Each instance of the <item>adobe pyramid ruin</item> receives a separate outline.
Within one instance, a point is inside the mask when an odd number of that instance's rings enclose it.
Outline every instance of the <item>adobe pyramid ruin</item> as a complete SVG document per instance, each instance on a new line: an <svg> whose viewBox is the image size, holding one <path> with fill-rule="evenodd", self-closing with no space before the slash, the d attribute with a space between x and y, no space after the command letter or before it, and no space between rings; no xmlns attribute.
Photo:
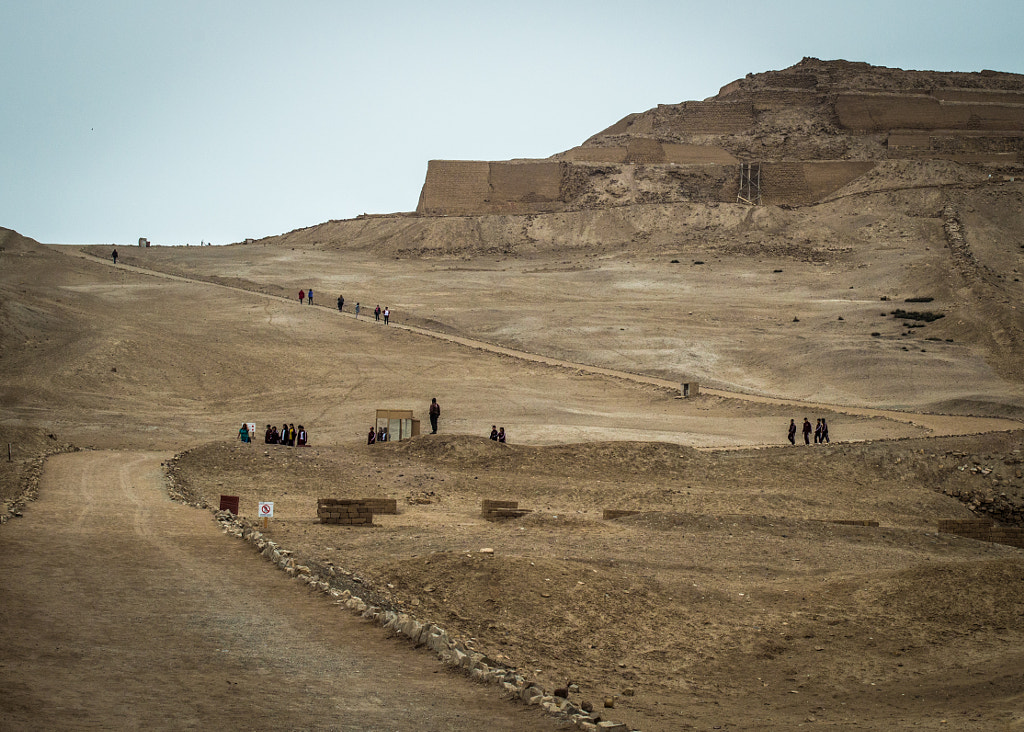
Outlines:
<svg viewBox="0 0 1024 732"><path fill-rule="evenodd" d="M737 202L796 206L818 203L886 161L949 161L985 166L991 175L1019 176L1024 168L1024 76L993 71L963 72L904 71L860 63L806 58L788 69L753 75L729 83L712 99L664 105L628 116L574 148L544 159L503 161L430 161L416 213L431 216L555 213L644 203Z"/></svg>

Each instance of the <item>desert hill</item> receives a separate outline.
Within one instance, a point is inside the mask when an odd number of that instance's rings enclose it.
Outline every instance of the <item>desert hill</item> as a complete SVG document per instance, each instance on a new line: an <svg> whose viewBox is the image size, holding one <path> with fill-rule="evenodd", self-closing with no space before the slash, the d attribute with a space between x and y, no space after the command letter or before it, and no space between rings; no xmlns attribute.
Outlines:
<svg viewBox="0 0 1024 732"><path fill-rule="evenodd" d="M640 111L569 151L541 160L432 166L418 212L331 222L229 247L122 247L115 267L108 247L46 247L8 230L0 230L0 435L21 452L1 483L5 501L32 478L33 459L67 447L163 452L175 496L214 506L222 493L241 496L243 516L252 517L256 499L277 502L272 538L313 571L373 602L435 622L550 688L575 679L590 702L618 696L612 716L647 731L721 727L788 728L818 720L839 726L986 729L1020 727L1022 549L938 532L939 520L984 518L1019 527L1024 510L1022 323L1024 188L1012 129L1020 76L913 72L807 59L795 67L733 82L713 99ZM441 434L369 447L364 438L377 408L413 409L421 420L432 395L442 403ZM317 523L317 497L392 497L401 508L364 531ZM854 129L841 121L894 97L911 100L899 110L949 112L911 146L904 128ZM237 442L241 422L304 424L313 439L308 449ZM789 447L785 427L805 417L829 419L832 444ZM516 499L534 511L519 520L492 523L479 516L483 499ZM741 182L763 162L762 201L738 200ZM687 128L710 117L716 105L728 105L735 129ZM509 430L507 446L484 438L495 422ZM698 397L679 399L680 382L700 383ZM376 304L392 309L387 327L369 314ZM313 288L316 304L299 304L296 293ZM639 512L605 521L604 508Z"/></svg>

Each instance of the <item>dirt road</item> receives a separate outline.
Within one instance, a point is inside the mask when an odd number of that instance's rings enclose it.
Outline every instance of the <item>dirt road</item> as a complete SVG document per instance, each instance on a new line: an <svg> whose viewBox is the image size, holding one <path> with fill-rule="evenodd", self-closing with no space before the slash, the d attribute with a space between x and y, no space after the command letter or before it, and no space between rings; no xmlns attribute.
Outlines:
<svg viewBox="0 0 1024 732"><path fill-rule="evenodd" d="M56 456L47 463L38 499L22 518L0 530L0 724L3 729L275 729L392 730L484 729L497 730L555 729L555 724L532 709L501 700L494 691L447 672L435 661L332 607L325 597L308 592L218 530L208 514L170 501L162 489L161 453L87 452Z"/></svg>

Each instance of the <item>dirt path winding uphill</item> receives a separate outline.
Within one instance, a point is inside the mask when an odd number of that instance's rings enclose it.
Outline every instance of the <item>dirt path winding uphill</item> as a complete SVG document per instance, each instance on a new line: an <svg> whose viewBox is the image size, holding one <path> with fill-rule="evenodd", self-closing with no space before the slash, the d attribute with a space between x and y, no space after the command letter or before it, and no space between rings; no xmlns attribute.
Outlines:
<svg viewBox="0 0 1024 732"><path fill-rule="evenodd" d="M442 729L554 730L554 723L448 673L430 657L380 635L343 612L334 612L321 595L307 594L218 530L207 514L170 501L162 489L161 453L88 452L54 456L45 467L39 499L25 517L0 530L0 729L282 729L405 730Z"/></svg>
<svg viewBox="0 0 1024 732"><path fill-rule="evenodd" d="M886 419L916 426L928 431L928 436L946 436L976 434L1021 429L1021 422L1008 418L933 414L798 400L703 387L700 393L721 398L769 406L794 407L806 413L829 412L861 417ZM680 383L650 375L580 363L498 345L484 341L409 324L392 322L388 327L527 362L568 369L584 374L602 376L672 390L679 389ZM122 263L116 267L138 273L180 282L201 283L214 287L220 287L278 301L295 302L287 298L218 282L211 282ZM357 319L353 312L338 312L326 306L323 310L335 316L363 322L369 327L377 325L370 314ZM111 266L115 266L108 260L74 248L62 248L67 254ZM741 447L750 447L749 442L743 442ZM714 445L716 450L728 445Z"/></svg>

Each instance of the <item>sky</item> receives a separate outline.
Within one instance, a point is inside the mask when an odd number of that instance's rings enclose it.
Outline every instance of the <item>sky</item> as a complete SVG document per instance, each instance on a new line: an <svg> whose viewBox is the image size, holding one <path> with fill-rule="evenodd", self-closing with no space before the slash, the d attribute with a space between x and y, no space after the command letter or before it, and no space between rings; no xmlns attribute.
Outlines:
<svg viewBox="0 0 1024 732"><path fill-rule="evenodd" d="M547 157L575 146L627 115L660 105L704 99L745 74L785 68L808 56L911 69L1024 72L1020 38L1024 25L1024 4L1018 0L804 1L691 0L459 2L271 0L0 0L0 225L45 243L134 243L146 236L154 245L223 244L277 234L335 219L415 210L429 159L498 160Z"/></svg>

